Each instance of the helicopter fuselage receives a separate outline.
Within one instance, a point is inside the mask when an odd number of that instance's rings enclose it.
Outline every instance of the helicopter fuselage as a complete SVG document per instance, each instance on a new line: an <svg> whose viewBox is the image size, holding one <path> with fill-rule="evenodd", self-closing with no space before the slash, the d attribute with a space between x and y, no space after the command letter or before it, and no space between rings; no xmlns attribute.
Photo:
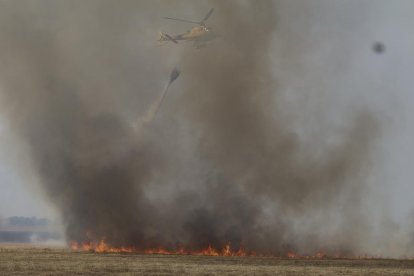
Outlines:
<svg viewBox="0 0 414 276"><path fill-rule="evenodd" d="M208 41L213 39L217 36L211 31L211 28L204 26L196 26L191 29L185 33L176 36L175 39L180 40L199 41Z"/></svg>
<svg viewBox="0 0 414 276"><path fill-rule="evenodd" d="M206 43L211 40L212 40L217 37L217 34L212 31L210 27L202 26L196 26L191 29L185 33L173 36L168 35L163 33L160 34L160 37L159 42L162 43L167 41L171 41L175 43L178 43L178 41L188 41L193 42L193 46L196 48L201 48L206 47Z"/></svg>
<svg viewBox="0 0 414 276"><path fill-rule="evenodd" d="M206 42L211 40L217 37L216 33L212 32L211 28L206 26L205 22L210 16L213 13L214 9L213 7L206 15L203 20L199 21L192 21L181 19L165 17L167 19L186 22L199 25L192 28L185 33L173 36L161 32L160 35L159 41L162 45L163 42L170 41L175 42L173 43L178 44L178 41L193 41L193 46L197 48L201 48L206 46Z"/></svg>

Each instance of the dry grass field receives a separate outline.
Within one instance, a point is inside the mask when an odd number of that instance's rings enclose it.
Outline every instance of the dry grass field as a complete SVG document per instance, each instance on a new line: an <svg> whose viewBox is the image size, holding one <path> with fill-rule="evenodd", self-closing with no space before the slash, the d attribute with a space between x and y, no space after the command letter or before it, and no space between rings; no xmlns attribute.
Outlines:
<svg viewBox="0 0 414 276"><path fill-rule="evenodd" d="M283 259L264 257L220 257L198 256L150 255L128 254L99 254L87 252L74 252L64 248L54 247L32 246L0 245L0 275L7 275L414 275L414 260L400 260L378 259L373 260L321 259L314 260L292 259Z"/></svg>

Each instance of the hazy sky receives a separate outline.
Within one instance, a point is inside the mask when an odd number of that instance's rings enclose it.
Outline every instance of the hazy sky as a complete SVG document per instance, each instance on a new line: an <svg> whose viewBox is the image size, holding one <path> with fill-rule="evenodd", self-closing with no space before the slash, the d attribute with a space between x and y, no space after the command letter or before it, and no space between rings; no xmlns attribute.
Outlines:
<svg viewBox="0 0 414 276"><path fill-rule="evenodd" d="M335 120L335 105L318 114L318 98L321 94L315 90L333 91L341 91L333 96L327 92L326 96L344 106L342 101L368 103L371 108L379 112L383 126L383 133L377 155L379 160L372 181L380 185L380 190L388 200L384 200L395 217L402 218L413 210L412 196L414 191L412 180L414 176L413 166L414 162L414 127L412 121L414 106L414 95L412 89L414 85L414 36L413 32L414 20L412 13L414 9L414 2L409 0L403 1L375 0L367 1L313 0L306 2L307 8L302 10L300 1L286 1L280 10L281 17L297 15L297 21L290 26L292 33L303 32L302 28L307 28L310 32L306 37L305 43L309 45L308 51L303 60L300 79L291 79L290 68L275 68L275 77L283 79L285 91L296 91L286 98L294 107L296 99L299 107L307 99L305 108L315 111L316 116L305 120ZM6 119L0 117L0 216L9 216L13 215L51 217L55 215L53 209L36 189L37 181L35 174L27 173L30 168L24 148L19 143L15 143L15 138L10 132ZM385 46L385 52L381 54L374 53L371 48L375 42L382 42ZM156 35L159 29L145 31L154 33L154 47L156 47ZM332 70L338 69L345 74L335 74ZM340 68L345 60L347 68ZM167 23L160 17L160 24ZM177 47L175 44L167 47Z"/></svg>
<svg viewBox="0 0 414 276"><path fill-rule="evenodd" d="M56 214L51 206L47 204L46 199L38 192L36 175L29 173L33 177L28 177L27 174L23 174L22 170L31 172L27 156L25 156L24 151L14 143L16 138L11 134L6 122L0 121L0 136L0 217L15 216L30 216L47 217L54 218Z"/></svg>
<svg viewBox="0 0 414 276"><path fill-rule="evenodd" d="M298 15L297 23L292 27L292 32L299 31L308 25L310 32L305 43L309 45L304 61L301 78L288 81L287 89L293 94L291 102L304 98L306 102L298 101L298 108L308 108L316 113L321 112L316 118L322 122L335 120L335 114L342 116L347 112L340 109L344 106L365 105L376 111L382 123L382 135L377 153L377 162L372 180L386 199L380 203L398 218L404 220L406 215L413 211L414 204L412 198L414 187L412 183L414 158L414 126L411 119L413 115L414 99L413 89L414 57L412 53L414 46L414 36L412 32L414 20L410 13L414 7L414 1L331 1L307 1L308 9ZM321 88L325 95L337 103L327 108L318 104ZM376 41L385 44L385 53L376 55L371 48ZM285 4L290 16L301 5L297 0ZM287 77L294 75L287 72ZM283 73L284 69L277 69Z"/></svg>

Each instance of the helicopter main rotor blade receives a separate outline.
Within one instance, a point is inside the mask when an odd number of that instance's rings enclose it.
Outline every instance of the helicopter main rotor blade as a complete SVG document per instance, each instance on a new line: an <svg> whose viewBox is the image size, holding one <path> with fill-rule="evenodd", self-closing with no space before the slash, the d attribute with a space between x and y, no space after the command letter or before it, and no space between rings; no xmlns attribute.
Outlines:
<svg viewBox="0 0 414 276"><path fill-rule="evenodd" d="M179 19L167 17L163 17L166 19L178 21L190 23L196 24L200 24L200 22L191 21L189 20Z"/></svg>
<svg viewBox="0 0 414 276"><path fill-rule="evenodd" d="M214 7L213 9L212 7L205 17L201 22L204 23L211 15L214 11Z"/></svg>

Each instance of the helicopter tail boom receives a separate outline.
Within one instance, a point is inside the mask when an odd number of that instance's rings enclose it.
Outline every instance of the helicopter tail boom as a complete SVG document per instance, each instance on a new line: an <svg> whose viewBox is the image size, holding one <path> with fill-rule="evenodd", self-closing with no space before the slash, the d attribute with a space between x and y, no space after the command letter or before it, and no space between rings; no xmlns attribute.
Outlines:
<svg viewBox="0 0 414 276"><path fill-rule="evenodd" d="M160 35L159 42L170 41L175 42L173 43L178 44L178 41L171 36L162 32L160 32Z"/></svg>

